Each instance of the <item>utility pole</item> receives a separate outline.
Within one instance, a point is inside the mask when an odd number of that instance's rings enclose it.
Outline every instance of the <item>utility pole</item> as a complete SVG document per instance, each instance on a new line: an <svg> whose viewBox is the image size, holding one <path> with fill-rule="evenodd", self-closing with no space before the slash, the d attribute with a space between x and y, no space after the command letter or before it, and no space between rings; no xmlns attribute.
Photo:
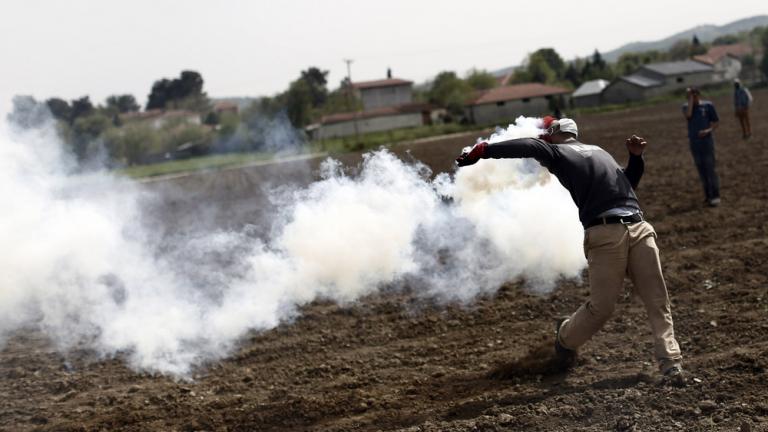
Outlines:
<svg viewBox="0 0 768 432"><path fill-rule="evenodd" d="M356 145L359 141L359 131L357 119L357 110L353 103L354 99L352 82L351 75L351 64L353 61L353 59L343 59L346 63L347 67L348 93L347 91L348 102L348 106L352 109L353 117L353 121L355 136Z"/></svg>

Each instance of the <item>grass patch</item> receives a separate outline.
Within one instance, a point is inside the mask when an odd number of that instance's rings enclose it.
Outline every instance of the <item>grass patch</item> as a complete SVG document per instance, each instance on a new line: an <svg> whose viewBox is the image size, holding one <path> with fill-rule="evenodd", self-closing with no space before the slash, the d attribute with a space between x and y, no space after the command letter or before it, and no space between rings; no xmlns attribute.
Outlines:
<svg viewBox="0 0 768 432"><path fill-rule="evenodd" d="M362 134L357 137L353 136L320 140L312 141L311 146L312 150L333 153L341 153L353 151L361 151L378 148L382 146L386 147L397 143L435 136L478 130L487 129L487 126L479 125L463 125L450 123L452 124L432 125L408 128Z"/></svg>
<svg viewBox="0 0 768 432"><path fill-rule="evenodd" d="M134 178L141 178L172 174L207 169L217 169L247 164L253 162L264 161L273 159L275 155L271 153L229 153L227 154L220 154L203 156L180 160L176 160L147 165L137 165L125 168L117 169L118 173Z"/></svg>

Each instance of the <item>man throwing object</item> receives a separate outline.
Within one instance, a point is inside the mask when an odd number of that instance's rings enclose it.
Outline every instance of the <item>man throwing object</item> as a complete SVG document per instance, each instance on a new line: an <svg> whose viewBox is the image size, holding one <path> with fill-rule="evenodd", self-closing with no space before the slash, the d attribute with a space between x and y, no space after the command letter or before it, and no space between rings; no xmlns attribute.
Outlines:
<svg viewBox="0 0 768 432"><path fill-rule="evenodd" d="M644 218L634 191L643 173L644 163L642 156L647 144L643 138L633 135L625 141L629 154L629 164L622 169L608 153L599 147L579 142L576 122L567 118L557 120L548 117L544 119L545 134L538 138L522 138L491 144L481 142L463 151L456 161L460 167L471 165L484 158L533 158L550 171L570 193L579 211L580 220L585 230L585 252L588 262L590 294L586 302L571 316L557 321L555 347L556 356L562 366L570 367L575 363L576 350L590 339L609 319L622 292L625 274L629 276L647 311L660 370L666 377L682 380L681 351L674 335L671 307L661 268L655 230Z"/></svg>

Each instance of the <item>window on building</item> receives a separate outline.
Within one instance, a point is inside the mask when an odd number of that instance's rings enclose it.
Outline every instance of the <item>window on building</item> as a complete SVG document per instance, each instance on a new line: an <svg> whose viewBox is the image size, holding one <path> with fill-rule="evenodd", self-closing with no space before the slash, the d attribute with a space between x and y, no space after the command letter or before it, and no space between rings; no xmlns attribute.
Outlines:
<svg viewBox="0 0 768 432"><path fill-rule="evenodd" d="M505 105L505 101L500 101L496 103L496 106L501 107Z"/></svg>
<svg viewBox="0 0 768 432"><path fill-rule="evenodd" d="M676 82L678 83L682 83L684 82L684 78L682 77L677 77Z"/></svg>
<svg viewBox="0 0 768 432"><path fill-rule="evenodd" d="M528 103L530 102L530 98L523 98L522 101L524 103Z"/></svg>

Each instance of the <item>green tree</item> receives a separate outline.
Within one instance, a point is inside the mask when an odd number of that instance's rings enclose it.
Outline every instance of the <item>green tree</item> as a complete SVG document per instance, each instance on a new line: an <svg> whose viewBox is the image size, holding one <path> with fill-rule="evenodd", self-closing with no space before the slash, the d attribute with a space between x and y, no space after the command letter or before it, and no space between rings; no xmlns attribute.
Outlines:
<svg viewBox="0 0 768 432"><path fill-rule="evenodd" d="M93 105L90 100L89 96L83 96L82 98L76 99L71 102L71 110L69 120L70 124L74 124L79 118L88 116L92 114L95 109Z"/></svg>
<svg viewBox="0 0 768 432"><path fill-rule="evenodd" d="M692 45L690 41L686 40L677 40L668 51L669 60L677 61L689 59L692 51Z"/></svg>
<svg viewBox="0 0 768 432"><path fill-rule="evenodd" d="M138 111L140 107L136 100L134 96L129 94L125 94L123 95L114 95L107 97L106 102L106 107L109 112L114 113L125 113Z"/></svg>
<svg viewBox="0 0 768 432"><path fill-rule="evenodd" d="M84 161L93 150L97 139L112 126L111 118L101 113L92 113L94 114L78 116L74 121L71 128L72 134L72 138L70 141L73 151L79 161Z"/></svg>
<svg viewBox="0 0 768 432"><path fill-rule="evenodd" d="M495 77L487 71L483 70L472 69L467 75L465 79L466 83L474 90L486 90L495 87L497 83L497 81Z"/></svg>
<svg viewBox="0 0 768 432"><path fill-rule="evenodd" d="M70 123L72 116L72 108L69 103L65 100L60 98L51 98L46 100L46 104L50 110L54 118L58 120L63 122Z"/></svg>
<svg viewBox="0 0 768 432"><path fill-rule="evenodd" d="M531 56L527 67L528 79L533 82L546 83L551 83L557 81L557 74L542 56Z"/></svg>
<svg viewBox="0 0 768 432"><path fill-rule="evenodd" d="M585 81L600 79L612 80L615 75L613 70L609 64L604 60L598 50L596 49L591 58L586 61L582 70L582 80Z"/></svg>
<svg viewBox="0 0 768 432"><path fill-rule="evenodd" d="M564 75L566 68L565 62L557 52L552 48L540 48L531 55L531 63L533 62L532 58L541 58L555 74L556 79L562 79Z"/></svg>
<svg viewBox="0 0 768 432"><path fill-rule="evenodd" d="M515 83L536 82L543 83L554 83L564 80L567 69L565 63L558 53L553 48L541 48L529 55L522 67L515 71L512 81Z"/></svg>
<svg viewBox="0 0 768 432"><path fill-rule="evenodd" d="M199 72L186 70L181 72L180 77L172 80L164 78L154 82L147 102L146 109L185 109L203 112L210 109L210 104L206 94L203 91L204 80Z"/></svg>
<svg viewBox="0 0 768 432"><path fill-rule="evenodd" d="M655 50L649 50L651 51L637 52L629 52L621 54L614 67L615 73L618 75L627 75L636 71L640 66L654 62L662 61L664 58L663 54Z"/></svg>
<svg viewBox="0 0 768 432"><path fill-rule="evenodd" d="M309 91L311 98L311 103L313 107L318 107L324 104L328 96L327 81L327 76L330 71L323 71L316 67L311 67L301 72L300 79L305 82Z"/></svg>
<svg viewBox="0 0 768 432"><path fill-rule="evenodd" d="M596 70L603 70L607 68L608 66L607 64L598 50L596 49L593 54L592 57L591 63Z"/></svg>
<svg viewBox="0 0 768 432"><path fill-rule="evenodd" d="M347 87L343 86L331 92L330 92L324 104L320 109L320 114L323 115L353 111L362 110L362 104L360 100L348 91Z"/></svg>
<svg viewBox="0 0 768 432"><path fill-rule="evenodd" d="M689 57L703 54L707 52L707 47L703 44L700 41L696 35L694 34L691 44L691 50L689 54Z"/></svg>
<svg viewBox="0 0 768 432"><path fill-rule="evenodd" d="M453 71L445 71L438 74L433 81L428 93L429 102L439 106L444 107L450 112L454 114L462 114L464 111L464 106L471 93L471 88L465 81L461 79Z"/></svg>
<svg viewBox="0 0 768 432"><path fill-rule="evenodd" d="M225 112L218 115L218 125L219 127L218 134L225 137L234 134L238 128L242 121L240 116L238 113L230 112Z"/></svg>
<svg viewBox="0 0 768 432"><path fill-rule="evenodd" d="M207 153L209 147L212 139L212 134L209 128L201 125L191 124L184 124L177 126L163 128L166 135L161 143L163 151L168 152L173 152L183 145L192 146L196 147L198 152Z"/></svg>
<svg viewBox="0 0 768 432"><path fill-rule="evenodd" d="M728 45L737 43L741 41L741 38L737 35L731 34L719 36L712 41L712 46L724 45Z"/></svg>
<svg viewBox="0 0 768 432"><path fill-rule="evenodd" d="M153 149L159 147L160 133L149 126L145 124L134 124L117 129L113 128L106 132L105 137L105 142L110 155L113 159L121 162L127 165L133 165L141 163L145 156Z"/></svg>
<svg viewBox="0 0 768 432"><path fill-rule="evenodd" d="M291 84L284 97L286 112L291 123L296 127L302 127L308 125L311 121L313 95L309 84L304 79L298 79Z"/></svg>

